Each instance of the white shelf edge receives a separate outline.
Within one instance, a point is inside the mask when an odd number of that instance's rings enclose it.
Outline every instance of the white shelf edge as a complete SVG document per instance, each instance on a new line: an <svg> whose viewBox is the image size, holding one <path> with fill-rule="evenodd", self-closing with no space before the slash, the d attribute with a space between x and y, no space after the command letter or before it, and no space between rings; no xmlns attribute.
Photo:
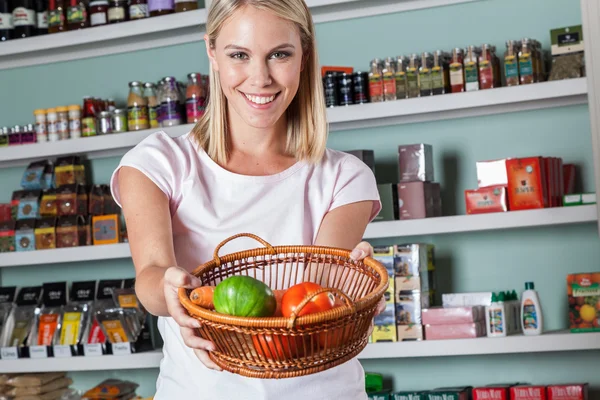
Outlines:
<svg viewBox="0 0 600 400"><path fill-rule="evenodd" d="M110 245L82 246L78 247L20 252L0 253L0 267L15 267L20 266L65 263L104 260L109 260L127 258L131 257L130 249L128 243L122 243Z"/></svg>
<svg viewBox="0 0 600 400"><path fill-rule="evenodd" d="M360 360L406 358L487 355L576 351L595 350L600 349L600 333L582 333L553 332L535 336L511 336L503 338L487 338L444 340L430 340L410 342L382 343L371 343L356 357ZM163 357L161 349L153 351L124 356L76 357L63 359L59 358L6 360L0 360L0 373L50 372L57 371L90 371L158 368Z"/></svg>
<svg viewBox="0 0 600 400"><path fill-rule="evenodd" d="M539 227L594 222L598 221L596 205L585 205L583 206L561 207L521 211L512 211L501 213L493 213L474 215L463 215L411 220L373 222L368 225L364 237L366 239L387 238L413 236L496 230L516 228Z"/></svg>
<svg viewBox="0 0 600 400"><path fill-rule="evenodd" d="M11 41L0 44L0 70L96 57L113 54L117 54L194 42L201 44L207 16L206 8L187 12L113 25L90 28L78 31L61 33ZM311 10L315 23L320 23L444 6L480 0L368 0L308 0L308 4Z"/></svg>
<svg viewBox="0 0 600 400"><path fill-rule="evenodd" d="M587 99L587 85L585 77L569 80L539 83L530 85L456 94L449 94L424 98L408 99L379 103L330 108L327 112L330 130L335 131L455 118L479 115L484 115L585 103ZM121 155L141 141L145 137L159 129L83 138L49 143L32 144L15 147L0 148L0 168L26 165L35 160L70 154L87 154L89 158L95 158ZM173 137L188 133L193 127L193 123L169 128L160 128Z"/></svg>

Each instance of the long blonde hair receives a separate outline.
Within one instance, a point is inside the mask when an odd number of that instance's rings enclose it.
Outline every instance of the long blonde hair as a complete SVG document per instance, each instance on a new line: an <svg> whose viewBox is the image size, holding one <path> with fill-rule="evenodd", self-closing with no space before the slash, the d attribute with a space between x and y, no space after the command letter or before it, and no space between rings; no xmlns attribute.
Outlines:
<svg viewBox="0 0 600 400"><path fill-rule="evenodd" d="M216 39L224 22L239 9L247 5L271 12L279 17L296 24L299 30L302 44L304 68L301 73L298 92L286 111L288 124L286 149L289 154L294 156L299 160L315 163L321 160L325 151L328 133L324 96L315 39L315 30L310 11L303 0L213 0L209 10L206 28L210 46L214 48ZM214 161L225 164L228 159L228 137L227 100L220 85L219 74L210 67L210 94L205 114L192 130L192 136Z"/></svg>

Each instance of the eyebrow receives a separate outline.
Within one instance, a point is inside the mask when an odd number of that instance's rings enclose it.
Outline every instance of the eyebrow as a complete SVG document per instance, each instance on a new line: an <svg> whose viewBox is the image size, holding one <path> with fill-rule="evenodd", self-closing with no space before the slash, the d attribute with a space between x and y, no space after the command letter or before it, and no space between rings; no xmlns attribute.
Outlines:
<svg viewBox="0 0 600 400"><path fill-rule="evenodd" d="M242 50L247 52L251 52L250 49L232 44L225 46L225 50L231 49L238 50ZM279 49L288 48L295 49L295 46L289 43L285 43L274 47L271 51L271 52Z"/></svg>

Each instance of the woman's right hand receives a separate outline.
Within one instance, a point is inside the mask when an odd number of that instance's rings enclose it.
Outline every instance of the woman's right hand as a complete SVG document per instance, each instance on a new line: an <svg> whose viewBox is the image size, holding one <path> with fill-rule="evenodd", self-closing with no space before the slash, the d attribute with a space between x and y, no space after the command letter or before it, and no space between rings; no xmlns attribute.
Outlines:
<svg viewBox="0 0 600 400"><path fill-rule="evenodd" d="M171 317L176 321L179 326L184 343L194 351L197 357L207 368L220 371L222 369L210 359L208 352L212 351L216 348L213 343L200 337L196 333L196 329L200 327L200 322L189 316L186 310L181 304L179 300L178 293L179 288L193 289L203 285L199 279L180 267L170 267L165 271L164 280L164 295L168 311Z"/></svg>

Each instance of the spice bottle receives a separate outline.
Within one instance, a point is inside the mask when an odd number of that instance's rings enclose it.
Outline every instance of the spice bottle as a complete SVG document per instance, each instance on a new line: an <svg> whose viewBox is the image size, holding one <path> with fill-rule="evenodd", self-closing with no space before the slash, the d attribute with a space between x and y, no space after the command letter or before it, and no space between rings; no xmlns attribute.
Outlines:
<svg viewBox="0 0 600 400"><path fill-rule="evenodd" d="M369 80L368 74L367 72L355 71L352 76L353 82L354 104L362 104L369 103L369 88L368 84Z"/></svg>
<svg viewBox="0 0 600 400"><path fill-rule="evenodd" d="M478 49L471 45L467 47L464 63L465 89L465 91L475 91L479 90L479 84L478 61Z"/></svg>
<svg viewBox="0 0 600 400"><path fill-rule="evenodd" d="M440 50L438 50L433 53L433 61L431 70L432 92L433 95L437 95L444 94L450 92L449 85L449 77L448 60L448 55Z"/></svg>
<svg viewBox="0 0 600 400"><path fill-rule="evenodd" d="M156 94L155 87L154 83L150 82L144 83L144 96L146 97L148 105L148 112L150 128L155 128L159 127L158 114L159 109L160 105Z"/></svg>
<svg viewBox="0 0 600 400"><path fill-rule="evenodd" d="M12 12L11 7L8 0L0 0L0 42L6 41L12 39L13 35L14 27L12 17Z"/></svg>
<svg viewBox="0 0 600 400"><path fill-rule="evenodd" d="M90 2L90 26L97 26L106 25L108 22L107 11L108 13L108 4L109 6L108 0L98 0Z"/></svg>
<svg viewBox="0 0 600 400"><path fill-rule="evenodd" d="M339 93L338 82L337 77L338 73L334 71L327 71L323 79L323 86L325 98L325 103L326 107L334 107L339 105Z"/></svg>
<svg viewBox="0 0 600 400"><path fill-rule="evenodd" d="M60 140L69 139L69 128L68 130L69 124L68 111L67 107L62 106L56 108L57 120L56 130Z"/></svg>
<svg viewBox="0 0 600 400"><path fill-rule="evenodd" d="M35 122L36 122L35 126L35 130L38 143L47 142L46 117L46 110L42 109L34 109Z"/></svg>
<svg viewBox="0 0 600 400"><path fill-rule="evenodd" d="M112 113L112 123L113 133L120 133L128 131L127 116L127 110L121 109L115 109Z"/></svg>
<svg viewBox="0 0 600 400"><path fill-rule="evenodd" d="M143 95L141 82L134 81L129 83L130 90L127 103L128 109L128 130L133 131L148 129L150 127L148 119L148 101Z"/></svg>
<svg viewBox="0 0 600 400"><path fill-rule="evenodd" d="M396 94L395 71L395 63L393 58L389 57L385 59L384 64L382 71L383 79L383 83L384 101L392 101L397 99Z"/></svg>
<svg viewBox="0 0 600 400"><path fill-rule="evenodd" d="M96 136L96 107L94 99L90 97L84 97L84 102L81 122L82 128L82 137Z"/></svg>
<svg viewBox="0 0 600 400"><path fill-rule="evenodd" d="M69 31L82 29L89 26L86 4L83 0L69 0L69 6L67 9L67 26Z"/></svg>
<svg viewBox="0 0 600 400"><path fill-rule="evenodd" d="M407 83L407 98L414 98L419 97L419 58L417 54L412 54L409 58L407 67L406 71Z"/></svg>
<svg viewBox="0 0 600 400"><path fill-rule="evenodd" d="M37 20L36 29L37 27L36 35L41 35L48 34L48 2L45 0L36 0L36 8Z"/></svg>
<svg viewBox="0 0 600 400"><path fill-rule="evenodd" d="M510 40L506 42L506 52L504 58L504 69L506 82L506 86L514 86L519 85L519 78L518 53L518 47L515 41Z"/></svg>
<svg viewBox="0 0 600 400"><path fill-rule="evenodd" d="M421 56L421 61L419 69L419 91L421 97L430 96L432 95L432 87L431 64L431 60L429 52L423 52Z"/></svg>
<svg viewBox="0 0 600 400"><path fill-rule="evenodd" d="M53 142L59 140L59 136L57 132L58 126L58 119L57 112L55 108L51 108L46 110L47 116L47 127L48 141Z"/></svg>
<svg viewBox="0 0 600 400"><path fill-rule="evenodd" d="M108 24L123 22L127 21L127 0L109 0L109 6L107 14L108 18Z"/></svg>
<svg viewBox="0 0 600 400"><path fill-rule="evenodd" d="M342 106L346 106L354 104L354 91L353 78L352 74L341 72L338 76L338 82L340 105Z"/></svg>
<svg viewBox="0 0 600 400"><path fill-rule="evenodd" d="M402 56L398 56L395 63L396 65L395 77L396 89L396 99L403 99L407 98L407 84L406 71L407 61L406 57Z"/></svg>
<svg viewBox="0 0 600 400"><path fill-rule="evenodd" d="M167 127L179 125L182 123L181 106L179 99L179 91L177 86L177 82L174 77L165 77L163 89L161 91L161 98L160 98L162 114L161 125L163 127Z"/></svg>
<svg viewBox="0 0 600 400"><path fill-rule="evenodd" d="M130 0L129 7L129 19L134 20L148 18L149 16L149 12L148 7L147 0Z"/></svg>
<svg viewBox="0 0 600 400"><path fill-rule="evenodd" d="M454 48L452 54L452 59L449 67L450 71L450 80L451 92L454 93L465 92L464 83L463 64L464 54L462 48Z"/></svg>
<svg viewBox="0 0 600 400"><path fill-rule="evenodd" d="M25 38L35 36L36 32L37 18L35 9L34 0L13 0L12 20L14 28L13 34L13 38Z"/></svg>
<svg viewBox="0 0 600 400"><path fill-rule="evenodd" d="M383 90L383 78L380 64L381 62L378 58L371 61L369 76L369 88L370 98L372 103L376 102L380 102L384 101Z"/></svg>
<svg viewBox="0 0 600 400"><path fill-rule="evenodd" d="M68 30L67 29L66 20L67 22L66 13L66 0L49 0L48 15L48 29L49 33L56 33Z"/></svg>
<svg viewBox="0 0 600 400"><path fill-rule="evenodd" d="M150 16L153 17L170 14L174 12L174 0L148 0L148 5Z"/></svg>
<svg viewBox="0 0 600 400"><path fill-rule="evenodd" d="M188 84L186 90L186 105L187 123L197 123L205 112L205 104L206 98L201 80L201 74L197 73L190 73L188 76ZM350 86L353 84L350 78ZM352 95L349 100L352 101Z"/></svg>
<svg viewBox="0 0 600 400"><path fill-rule="evenodd" d="M521 48L518 54L519 66L520 84L529 84L535 82L534 73L534 60L533 51L536 51L533 48L534 45L530 39L524 38L521 42Z"/></svg>
<svg viewBox="0 0 600 400"><path fill-rule="evenodd" d="M196 0L175 0L175 11L176 13L189 11L198 9L198 4Z"/></svg>
<svg viewBox="0 0 600 400"><path fill-rule="evenodd" d="M69 129L70 138L77 138L81 137L81 107L78 105L71 105L68 107Z"/></svg>
<svg viewBox="0 0 600 400"><path fill-rule="evenodd" d="M483 44L481 48L481 52L478 58L479 78L479 88L483 90L484 89L488 89L496 87L495 82L495 67L494 63L492 50L492 46L488 44Z"/></svg>

